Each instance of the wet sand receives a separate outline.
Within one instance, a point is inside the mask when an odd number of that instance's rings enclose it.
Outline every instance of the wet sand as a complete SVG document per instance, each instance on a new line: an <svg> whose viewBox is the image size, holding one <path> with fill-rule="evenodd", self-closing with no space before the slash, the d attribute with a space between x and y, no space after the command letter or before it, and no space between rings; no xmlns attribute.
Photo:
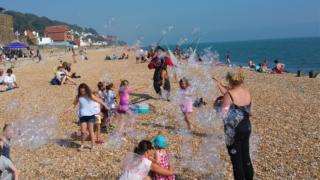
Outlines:
<svg viewBox="0 0 320 180"><path fill-rule="evenodd" d="M33 117L42 113L55 117L57 124L51 142L36 149L30 149L16 146L12 147L12 160L21 172L22 179L115 179L121 172L119 163L128 152L132 152L139 139L143 137L151 139L160 129L164 129L159 122L159 117L168 117L166 130L170 145L169 150L177 160L182 157L181 150L182 138L172 129L181 126L174 115L179 107L173 107L167 102L155 100L156 95L152 87L152 79L153 71L149 71L146 64L135 64L134 52L130 52L130 59L126 61L103 61L106 54L112 55L111 49L88 50L89 61L80 61L78 56L78 61L71 69L81 75L81 79L76 79L76 83L86 82L92 89L96 89L96 85L99 80L114 82L117 88L121 79L128 79L132 87L146 87L130 97L132 101L142 100L153 107L153 113L145 115L138 116L136 127L137 131L136 138L128 138L119 149L111 148L106 148L102 145L98 145L95 153L88 150L77 152L77 144L79 144L79 128L77 124L76 110L68 116L62 116L64 109L70 105L76 94L76 85L53 86L48 83L53 76L53 68L58 65L57 55L49 58L44 57L44 63L30 63L22 65L14 69L20 88L0 94L0 125L10 122L22 123L29 117ZM298 78L291 74L279 75L260 74L246 70L245 85L251 90L254 100L254 115L251 120L254 134L258 137L257 150L253 163L256 179L316 179L320 177L320 127L319 123L320 117L320 79L310 79L306 77ZM203 134L208 134L212 133L210 129L196 128L192 138L192 146L197 150L205 138ZM210 175L192 171L192 169L179 169L179 179L204 179ZM221 158L226 165L222 173L226 180L232 177L231 165L226 151L223 147L220 152ZM211 73L222 77L226 73L226 68L214 68ZM112 140L108 134L102 134L106 142ZM71 52L65 56L66 60L71 62ZM173 91L177 90L178 84L172 82ZM207 106L211 106L213 100L209 98ZM217 90L214 90L214 98L219 95ZM216 131L222 132L222 127ZM78 133L70 136L74 132Z"/></svg>

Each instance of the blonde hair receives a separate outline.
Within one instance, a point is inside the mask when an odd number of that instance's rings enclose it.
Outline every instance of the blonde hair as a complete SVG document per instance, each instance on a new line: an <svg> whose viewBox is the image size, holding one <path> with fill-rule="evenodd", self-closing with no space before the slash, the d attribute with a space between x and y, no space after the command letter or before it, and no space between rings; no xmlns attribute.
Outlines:
<svg viewBox="0 0 320 180"><path fill-rule="evenodd" d="M236 73L232 72L228 72L226 78L226 79L229 83L231 87L237 86L243 84L244 80L244 73L242 69L239 69Z"/></svg>

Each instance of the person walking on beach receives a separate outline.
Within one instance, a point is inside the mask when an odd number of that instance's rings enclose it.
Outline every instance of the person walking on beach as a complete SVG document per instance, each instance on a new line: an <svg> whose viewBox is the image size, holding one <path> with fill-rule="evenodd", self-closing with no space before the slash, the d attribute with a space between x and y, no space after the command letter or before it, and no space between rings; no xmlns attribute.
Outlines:
<svg viewBox="0 0 320 180"><path fill-rule="evenodd" d="M89 132L91 143L91 150L95 149L94 148L94 126L96 122L96 113L97 115L96 106L96 102L104 106L105 108L109 109L105 103L99 98L93 95L91 90L87 84L83 83L79 85L78 90L78 94L75 99L72 105L66 110L64 114L68 113L70 110L74 108L79 104L79 119L81 130L81 145L79 149L81 151L84 147L84 143L86 139L86 132L88 128Z"/></svg>
<svg viewBox="0 0 320 180"><path fill-rule="evenodd" d="M243 87L244 77L243 73L240 69L237 73L228 73L226 78L229 83L229 88L225 88L222 84L220 80L214 77L213 79L216 81L220 90L224 95L223 96L220 110L221 110L220 114L222 115L224 123L225 138L226 144L233 168L234 180L242 180L244 179L249 180L253 179L254 172L250 156L249 145L249 140L251 132L251 125L250 121L252 101L251 93L247 89Z"/></svg>
<svg viewBox="0 0 320 180"><path fill-rule="evenodd" d="M155 69L153 77L153 84L155 92L158 94L160 99L163 99L163 90L166 91L166 100L169 101L170 101L170 90L171 88L169 79L171 79L168 76L167 66L173 66L172 60L168 57L167 57L165 52L163 48L159 46L156 49L156 55L151 61L148 66L149 69Z"/></svg>

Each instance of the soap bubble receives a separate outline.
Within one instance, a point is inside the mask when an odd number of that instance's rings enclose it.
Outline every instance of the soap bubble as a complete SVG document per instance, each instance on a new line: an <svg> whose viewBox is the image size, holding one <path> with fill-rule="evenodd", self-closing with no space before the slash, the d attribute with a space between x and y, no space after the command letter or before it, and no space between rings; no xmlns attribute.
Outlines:
<svg viewBox="0 0 320 180"><path fill-rule="evenodd" d="M57 134L58 126L58 119L54 116L43 113L31 117L27 117L21 124L13 124L13 128L15 133L17 137L13 138L12 144L17 146L22 147L33 149L39 148L41 146L50 143L50 141L54 139L55 135Z"/></svg>

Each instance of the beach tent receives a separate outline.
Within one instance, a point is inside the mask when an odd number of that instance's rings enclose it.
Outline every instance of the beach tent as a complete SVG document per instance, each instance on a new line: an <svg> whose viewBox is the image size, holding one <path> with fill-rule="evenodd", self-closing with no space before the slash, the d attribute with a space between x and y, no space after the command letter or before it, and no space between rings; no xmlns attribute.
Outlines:
<svg viewBox="0 0 320 180"><path fill-rule="evenodd" d="M13 42L3 47L5 49L26 49L30 47L24 44L19 42Z"/></svg>
<svg viewBox="0 0 320 180"><path fill-rule="evenodd" d="M70 42L53 42L46 45L50 46L54 46L67 47L72 47L75 45L70 43Z"/></svg>

